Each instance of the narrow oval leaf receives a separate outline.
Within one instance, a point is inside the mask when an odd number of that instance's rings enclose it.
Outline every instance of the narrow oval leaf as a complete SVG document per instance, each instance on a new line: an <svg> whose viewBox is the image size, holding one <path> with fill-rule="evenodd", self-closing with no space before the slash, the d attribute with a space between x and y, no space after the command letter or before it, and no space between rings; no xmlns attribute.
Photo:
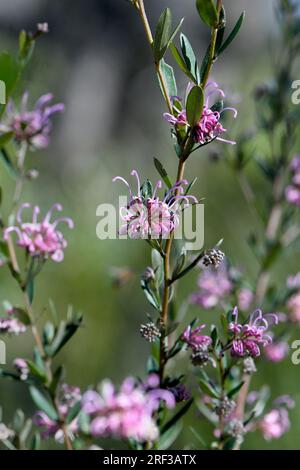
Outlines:
<svg viewBox="0 0 300 470"><path fill-rule="evenodd" d="M193 81L197 84L201 83L200 82L200 74L198 66L196 57L190 42L189 41L187 37L183 34L181 34L180 37L180 41L182 54L187 68L193 78Z"/></svg>
<svg viewBox="0 0 300 470"><path fill-rule="evenodd" d="M214 0L196 0L196 6L201 19L204 23L213 28L216 28L218 24L218 13L213 1Z"/></svg>
<svg viewBox="0 0 300 470"><path fill-rule="evenodd" d="M163 56L167 49L168 45L171 35L172 17L170 9L166 8L161 15L159 19L156 27L153 48L155 62L159 62Z"/></svg>
<svg viewBox="0 0 300 470"><path fill-rule="evenodd" d="M154 158L154 161L155 167L161 177L165 183L168 188L170 189L172 188L172 184L168 176L167 172L160 161L156 158Z"/></svg>
<svg viewBox="0 0 300 470"><path fill-rule="evenodd" d="M169 65L162 59L160 63L160 68L164 78L165 84L166 84L169 97L172 97L177 96L177 86L173 68ZM165 95L164 94L159 76L158 75L159 81L159 82L162 92L163 96Z"/></svg>
<svg viewBox="0 0 300 470"><path fill-rule="evenodd" d="M200 121L203 109L204 103L204 96L202 88L199 86L194 86L191 90L188 96L186 105L187 119L191 127L193 127Z"/></svg>
<svg viewBox="0 0 300 470"><path fill-rule="evenodd" d="M206 394L213 398L219 399L220 397L216 390L212 387L209 383L202 379L199 380L199 385L202 391Z"/></svg>
<svg viewBox="0 0 300 470"><path fill-rule="evenodd" d="M52 404L48 401L48 400L36 387L32 386L29 387L29 388L31 396L33 400L36 405L40 410L45 412L49 418L55 420L53 421L58 421L58 416L56 411Z"/></svg>
<svg viewBox="0 0 300 470"><path fill-rule="evenodd" d="M217 55L221 54L226 48L230 45L237 35L243 23L245 16L245 11L243 11L238 20L236 24L231 32L227 38L221 46L217 51Z"/></svg>

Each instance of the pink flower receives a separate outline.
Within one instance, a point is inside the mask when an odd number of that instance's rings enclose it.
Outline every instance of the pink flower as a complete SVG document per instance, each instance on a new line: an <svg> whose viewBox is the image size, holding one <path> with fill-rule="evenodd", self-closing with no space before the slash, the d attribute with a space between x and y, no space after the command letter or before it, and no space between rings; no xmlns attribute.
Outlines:
<svg viewBox="0 0 300 470"><path fill-rule="evenodd" d="M27 362L22 358L17 358L13 361L13 365L19 374L21 380L27 380L29 373L29 368Z"/></svg>
<svg viewBox="0 0 300 470"><path fill-rule="evenodd" d="M149 382L146 386L142 385L137 385L133 378L126 378L122 384L118 393L112 383L108 380L102 382L100 394L90 389L83 395L82 404L83 411L90 415L92 420L90 429L91 433L94 437L103 437L107 436L124 439L133 439L139 442L153 441L158 438L159 432L155 421L153 415L160 405L162 400L169 409L175 406L175 399L173 394L166 390L155 388L149 390Z"/></svg>
<svg viewBox="0 0 300 470"><path fill-rule="evenodd" d="M273 314L267 314L263 315L260 309L255 310L249 317L248 323L242 324L238 324L238 310L236 306L232 314L235 318L234 322L230 322L228 329L233 335L233 339L231 349L232 356L243 357L248 355L252 357L256 357L260 355L260 345L264 347L271 343L272 339L270 335L266 334L267 329L269 328L269 324L267 320L269 318L273 320L276 325L278 322L277 316Z"/></svg>
<svg viewBox="0 0 300 470"><path fill-rule="evenodd" d="M237 294L238 303L238 307L243 311L245 311L249 310L250 307L254 298L254 294L253 293L250 289L246 288L240 288Z"/></svg>
<svg viewBox="0 0 300 470"><path fill-rule="evenodd" d="M205 102L200 120L192 130L192 135L195 142L201 145L207 144L215 139L230 144L235 144L235 142L224 139L220 137L226 130L222 125L220 121L221 116L224 111L228 110L233 112L234 118L238 115L236 109L228 107L224 108L220 111L216 110L214 106L210 105L210 98L212 95L219 94L223 99L225 96L223 90L221 90L216 82L211 81L207 83L205 90ZM173 114L168 113L164 113L164 118L171 124L175 126L184 126L188 127L189 125L187 121L186 110L181 107L181 99L177 97L173 97ZM192 87L189 83L186 94L187 96Z"/></svg>
<svg viewBox="0 0 300 470"><path fill-rule="evenodd" d="M292 204L300 207L300 155L296 155L291 162L290 167L290 168L292 175L292 184L288 186L285 190L285 196L287 201Z"/></svg>
<svg viewBox="0 0 300 470"><path fill-rule="evenodd" d="M137 181L137 192L134 194L128 182L123 178L118 176L113 179L113 183L118 180L123 182L129 190L130 197L129 204L121 208L120 213L121 218L124 223L119 232L122 235L127 235L133 239L151 239L166 238L179 224L180 206L180 202L184 201L188 207L190 201L197 203L197 199L193 196L185 196L183 186L189 184L185 179L172 187L166 194L163 200L158 199L157 192L162 186L162 181L158 181L153 191L145 193L141 187L139 175L135 169L130 174L135 177Z"/></svg>
<svg viewBox="0 0 300 470"><path fill-rule="evenodd" d="M7 333L13 335L18 335L25 332L26 330L26 326L17 319L15 318L11 318L1 317L0 320L0 333Z"/></svg>
<svg viewBox="0 0 300 470"><path fill-rule="evenodd" d="M50 220L54 209L62 212L62 206L55 203L40 223L37 219L40 210L37 205L33 209L33 215L32 222L23 222L21 215L25 208L30 208L31 204L25 203L20 208L17 215L18 226L11 226L5 229L4 234L4 238L6 241L10 233L16 232L18 236L18 240L17 244L21 247L26 249L31 256L39 256L45 259L49 257L56 262L62 261L64 257L64 252L63 252L67 245L62 233L57 229L57 225L61 222L66 222L70 229L74 227L73 221L69 218L65 217L60 217L52 222Z"/></svg>
<svg viewBox="0 0 300 470"><path fill-rule="evenodd" d="M289 430L290 426L289 414L287 410L283 408L278 408L272 410L267 414L263 417L259 423L259 427L263 434L263 437L267 440L277 439L281 437L285 433Z"/></svg>
<svg viewBox="0 0 300 470"><path fill-rule="evenodd" d="M300 291L290 297L287 303L287 306L289 310L291 320L299 324L300 324Z"/></svg>
<svg viewBox="0 0 300 470"><path fill-rule="evenodd" d="M62 443L64 439L64 434L60 420L56 421L50 418L45 412L40 411L35 414L33 420L34 424L43 430L41 436L45 439L53 436L57 442ZM65 419L68 415L71 408L82 399L80 389L66 384L62 384L59 391L58 404L58 409L61 419ZM70 439L74 439L74 437L78 431L78 417L75 417L71 422L66 425L66 430Z"/></svg>
<svg viewBox="0 0 300 470"><path fill-rule="evenodd" d="M232 282L229 275L225 262L222 262L218 268L218 269L208 267L210 268L205 269L199 277L198 282L199 291L195 293L191 296L191 302L205 309L210 309L216 307L225 297L231 293L233 286Z"/></svg>
<svg viewBox="0 0 300 470"><path fill-rule="evenodd" d="M20 111L17 111L12 100L8 103L7 110L7 122L4 124L0 124L0 133L13 132L15 139L19 142L26 142L33 148L38 149L47 147L49 143L49 135L52 127L50 117L55 113L64 111L64 105L61 103L49 106L49 102L53 99L53 95L50 93L42 95L36 103L34 108L31 112L27 110L28 94L26 91L22 98L21 107Z"/></svg>
<svg viewBox="0 0 300 470"><path fill-rule="evenodd" d="M212 341L210 337L205 335L199 334L205 327L207 325L203 324L193 329L192 329L191 325L188 326L184 332L182 336L182 340L190 347L195 351L204 348L206 349L211 343L211 341Z"/></svg>
<svg viewBox="0 0 300 470"><path fill-rule="evenodd" d="M289 348L287 343L285 342L287 341L277 341L279 342L274 342L266 346L264 351L267 358L268 359L272 362L279 362L283 360L286 356L288 352Z"/></svg>

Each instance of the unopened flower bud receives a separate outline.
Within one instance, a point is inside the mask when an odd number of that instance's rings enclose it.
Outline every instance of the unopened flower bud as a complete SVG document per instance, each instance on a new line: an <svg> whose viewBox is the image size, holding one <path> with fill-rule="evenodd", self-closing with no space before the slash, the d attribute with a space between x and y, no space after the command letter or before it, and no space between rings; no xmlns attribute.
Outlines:
<svg viewBox="0 0 300 470"><path fill-rule="evenodd" d="M32 180L34 180L38 178L39 174L38 170L34 169L30 169L26 174L27 179Z"/></svg>
<svg viewBox="0 0 300 470"><path fill-rule="evenodd" d="M42 32L40 33L44 33L44 34L49 32L49 27L47 22L43 22L45 23L38 23L37 26L37 31Z"/></svg>
<svg viewBox="0 0 300 470"><path fill-rule="evenodd" d="M220 250L216 248L214 248L210 250L206 251L202 259L202 264L203 262L204 266L208 266L212 265L216 267L220 266L219 265L223 260L225 256L223 252Z"/></svg>
<svg viewBox="0 0 300 470"><path fill-rule="evenodd" d="M150 322L146 324L142 324L140 328L140 333L143 338L150 343L152 343L156 341L161 337L161 333L159 329L153 322Z"/></svg>
<svg viewBox="0 0 300 470"><path fill-rule="evenodd" d="M234 410L236 406L236 403L232 400L231 400L227 397L225 397L218 401L218 402L214 409L214 411L217 415L218 416L224 418L228 417Z"/></svg>
<svg viewBox="0 0 300 470"><path fill-rule="evenodd" d="M256 372L257 370L253 359L251 358L253 357L248 357L244 359L243 364L243 373L246 374L250 375Z"/></svg>

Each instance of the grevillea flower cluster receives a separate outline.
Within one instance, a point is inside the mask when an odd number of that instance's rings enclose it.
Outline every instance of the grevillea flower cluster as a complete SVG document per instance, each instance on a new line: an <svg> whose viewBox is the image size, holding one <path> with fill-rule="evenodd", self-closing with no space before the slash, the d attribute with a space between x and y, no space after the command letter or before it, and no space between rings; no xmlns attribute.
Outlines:
<svg viewBox="0 0 300 470"><path fill-rule="evenodd" d="M33 206L33 216L31 222L24 222L22 216L23 209L31 208L30 203L23 203L20 208L17 215L17 219L18 225L7 227L4 232L4 239L7 240L11 233L15 232L18 237L17 245L26 249L30 256L39 257L46 259L50 257L54 261L59 262L63 260L64 256L64 250L67 245L62 233L56 228L60 222L65 222L70 229L74 227L73 221L67 217L60 217L53 221L51 219L54 210L62 211L62 206L59 204L54 204L42 220L38 222L38 217L40 210L38 206Z"/></svg>
<svg viewBox="0 0 300 470"><path fill-rule="evenodd" d="M223 108L222 110L217 110L217 104L211 104L211 97L218 95L223 99L226 95L216 82L210 80L205 87L205 101L201 117L199 121L192 130L193 139L195 143L202 145L206 144L214 140L218 140L225 143L232 144L236 143L233 141L224 139L220 136L227 131L226 130L221 123L220 119L223 112L228 110L233 112L234 118L237 116L237 110L230 107ZM177 127L189 127L187 116L186 109L182 107L182 100L177 97L173 97L173 114L168 113L164 113L164 118L171 124ZM186 95L187 96L192 87L189 83Z"/></svg>
<svg viewBox="0 0 300 470"><path fill-rule="evenodd" d="M232 333L233 337L231 348L231 352L232 356L243 357L247 356L256 357L261 354L260 347L264 347L272 342L272 338L267 332L270 320L277 325L278 319L275 314L263 314L259 308L251 314L247 322L243 324L238 323L238 309L236 306L232 313L234 321L230 323L228 328L230 333Z"/></svg>
<svg viewBox="0 0 300 470"><path fill-rule="evenodd" d="M160 379L156 376L150 378L146 386L142 384L137 384L136 380L132 378L125 379L118 392L110 381L106 380L101 384L99 393L93 390L86 391L82 399L82 408L84 412L91 416L90 433L95 437L103 437L107 436L125 439L133 439L139 442L153 441L158 438L159 432L154 416L162 401L167 408L173 408L175 405L175 399L173 394L169 391L158 388Z"/></svg>
<svg viewBox="0 0 300 470"><path fill-rule="evenodd" d="M28 92L25 92L22 98L20 111L17 110L13 100L10 100L7 106L7 113L6 122L0 124L0 132L4 133L8 132L12 132L17 142L26 142L32 149L39 149L46 148L49 144L49 135L52 127L51 120L51 116L56 113L64 111L64 105L60 103L53 105L49 105L53 98L53 94L49 93L41 96L36 103L34 109L30 111L27 109L28 97Z"/></svg>
<svg viewBox="0 0 300 470"><path fill-rule="evenodd" d="M162 182L159 180L156 184L154 190L152 190L152 185L146 183L146 186L141 186L140 178L136 170L132 170L131 175L135 177L137 181L137 189L136 193L133 192L128 182L123 178L119 176L115 177L112 182L121 181L128 187L130 199L127 206L121 207L120 212L121 219L124 223L119 232L122 235L127 235L133 239L152 239L165 238L178 227L180 219L180 204L183 200L186 208L191 201L197 204L197 200L194 196L184 195L184 186L188 185L187 181L183 180L175 184L166 194L162 200L158 198L157 191L162 188Z"/></svg>

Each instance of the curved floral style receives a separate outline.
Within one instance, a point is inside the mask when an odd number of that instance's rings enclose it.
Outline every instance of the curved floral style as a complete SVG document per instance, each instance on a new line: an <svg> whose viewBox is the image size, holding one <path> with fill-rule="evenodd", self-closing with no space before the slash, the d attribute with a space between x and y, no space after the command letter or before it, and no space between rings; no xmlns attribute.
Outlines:
<svg viewBox="0 0 300 470"><path fill-rule="evenodd" d="M71 218L65 217L60 217L51 222L51 218L54 210L60 211L64 210L60 204L54 204L41 221L38 221L38 216L40 212L40 208L34 205L33 210L32 222L24 222L22 218L23 209L31 208L31 206L28 202L21 205L17 215L18 226L11 226L5 229L4 234L4 239L7 240L10 234L14 232L17 234L18 238L17 244L21 247L26 249L30 256L42 257L46 260L49 256L53 261L60 262L64 259L64 250L67 246L67 242L64 238L62 233L57 228L58 224L62 222L66 223L70 229L74 228L74 224Z"/></svg>

